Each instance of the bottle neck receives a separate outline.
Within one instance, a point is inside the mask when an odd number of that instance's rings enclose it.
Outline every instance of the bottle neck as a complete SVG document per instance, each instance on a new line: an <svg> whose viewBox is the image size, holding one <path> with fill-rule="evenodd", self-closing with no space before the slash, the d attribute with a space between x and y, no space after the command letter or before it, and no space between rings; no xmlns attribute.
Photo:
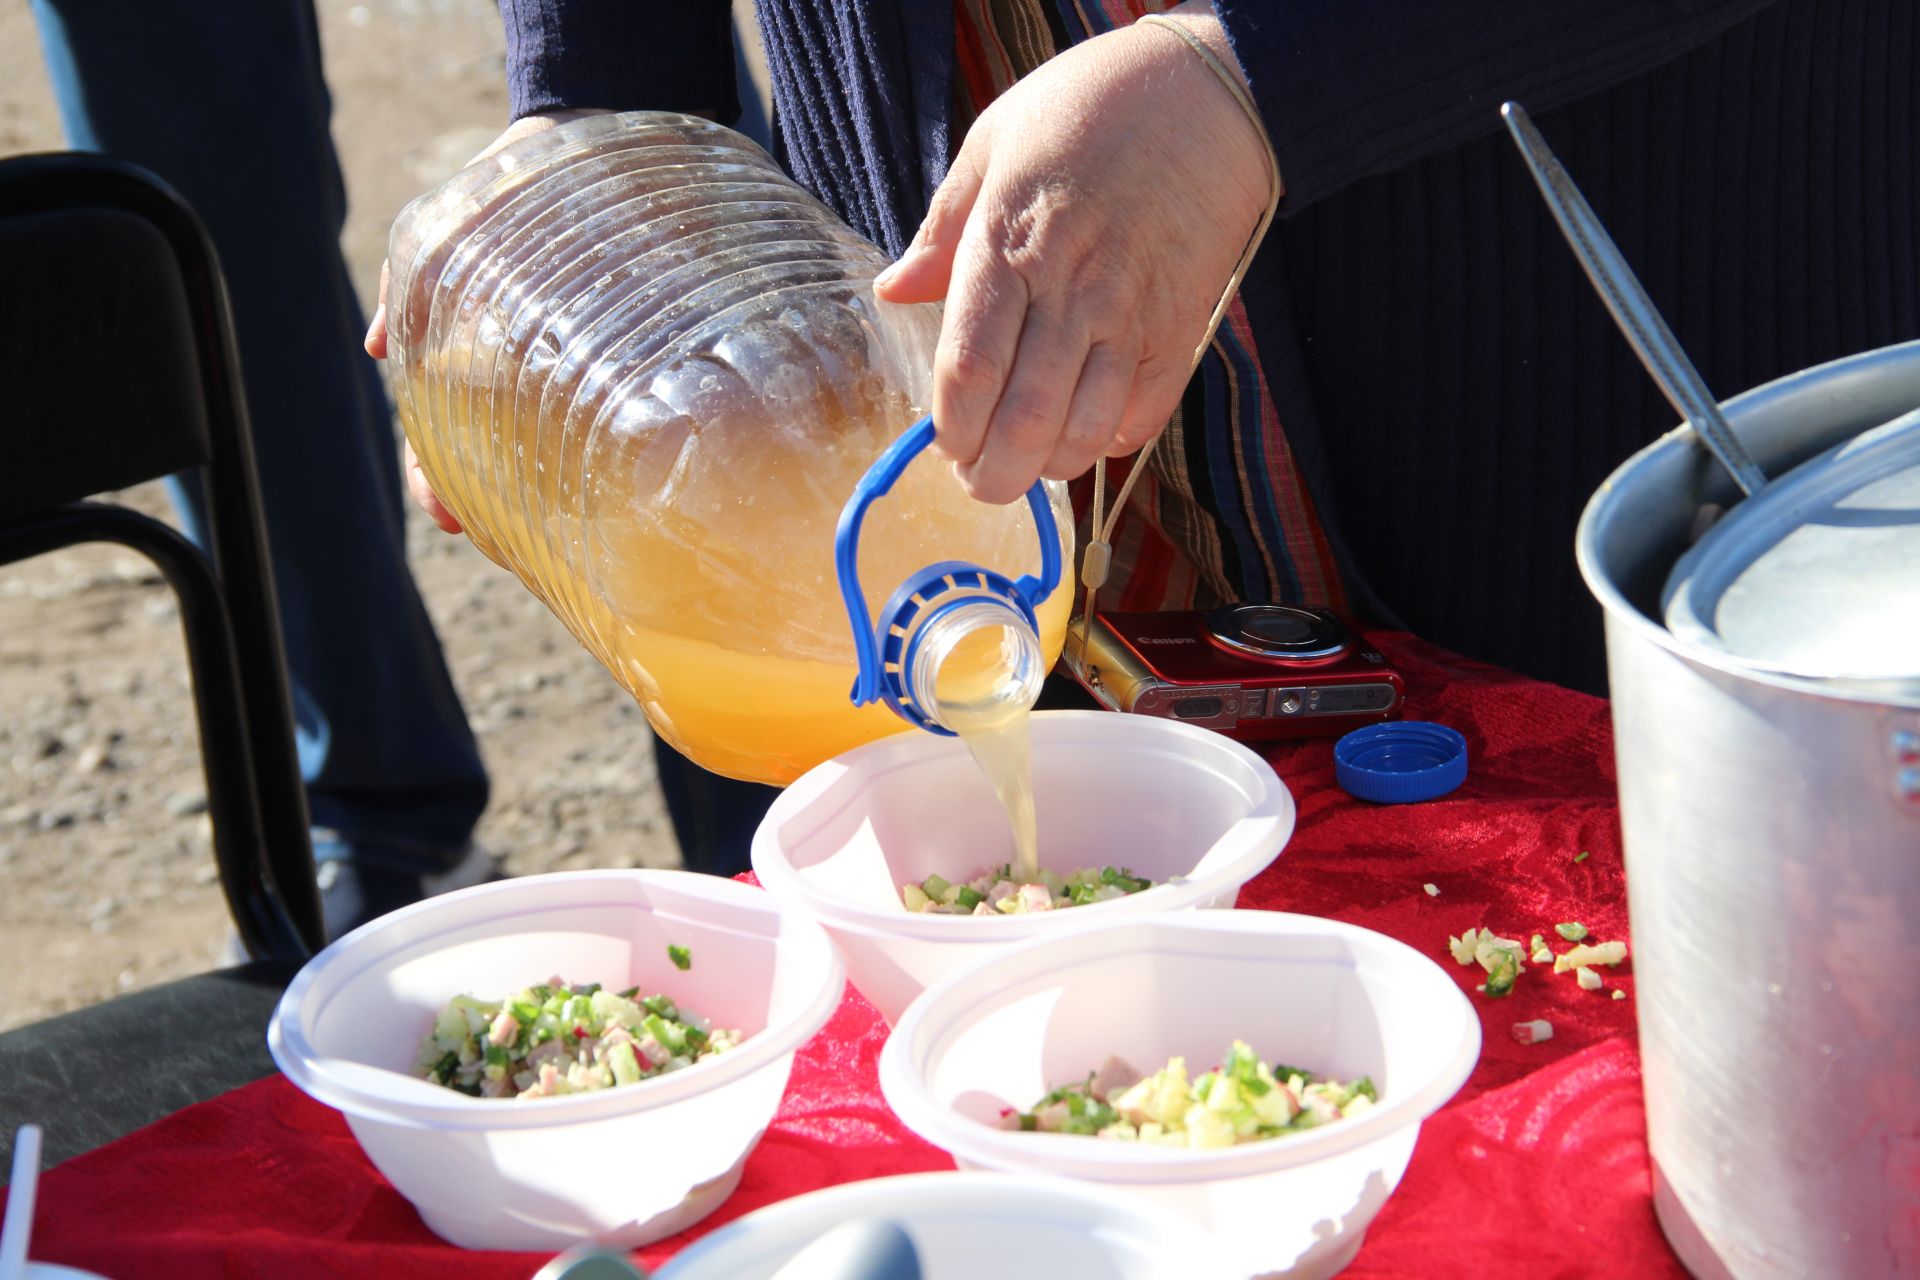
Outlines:
<svg viewBox="0 0 1920 1280"><path fill-rule="evenodd" d="M1039 695L1047 666L1038 636L1023 615L1002 600L981 598L949 606L921 627L904 673L907 692L916 706L941 727L957 732L992 724L1032 707Z"/></svg>

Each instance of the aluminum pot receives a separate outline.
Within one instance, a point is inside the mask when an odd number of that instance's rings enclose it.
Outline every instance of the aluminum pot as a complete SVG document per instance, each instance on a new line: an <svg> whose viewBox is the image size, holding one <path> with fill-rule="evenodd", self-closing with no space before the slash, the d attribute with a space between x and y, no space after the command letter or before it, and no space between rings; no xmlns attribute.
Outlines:
<svg viewBox="0 0 1920 1280"><path fill-rule="evenodd" d="M1589 501L1576 535L1580 570L1604 609L1655 1206L1667 1238L1696 1277L1920 1277L1920 695L1761 673L1681 642L1658 622L1661 586L1709 503L1730 504L1740 496L1690 431L1682 427L1627 460ZM1741 439L1771 477L1920 403L1920 341L1819 366L1748 392L1723 406Z"/></svg>

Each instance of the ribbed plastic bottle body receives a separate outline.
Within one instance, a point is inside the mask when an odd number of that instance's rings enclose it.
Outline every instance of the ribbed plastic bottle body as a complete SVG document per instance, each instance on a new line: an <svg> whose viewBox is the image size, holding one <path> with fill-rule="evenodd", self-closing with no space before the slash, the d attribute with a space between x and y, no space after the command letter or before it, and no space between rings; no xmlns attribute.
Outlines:
<svg viewBox="0 0 1920 1280"><path fill-rule="evenodd" d="M878 304L870 285L887 258L791 181L753 143L719 126L689 117L636 113L579 120L506 149L408 206L396 223L390 248L389 365L402 423L434 489L484 552L519 576L642 703L657 731L701 764L732 775L781 784L839 751L905 727L885 707L852 708L853 655L832 565L833 526L856 479L927 404L939 309ZM869 599L884 600L910 572L936 560L968 559L1018 574L1039 560L1024 504L993 508L969 500L944 464L923 457L871 515L860 564ZM1051 662L1063 639L1068 593L1060 590L1041 609L1043 649ZM1065 541L1072 526L1062 486L1052 486Z"/></svg>

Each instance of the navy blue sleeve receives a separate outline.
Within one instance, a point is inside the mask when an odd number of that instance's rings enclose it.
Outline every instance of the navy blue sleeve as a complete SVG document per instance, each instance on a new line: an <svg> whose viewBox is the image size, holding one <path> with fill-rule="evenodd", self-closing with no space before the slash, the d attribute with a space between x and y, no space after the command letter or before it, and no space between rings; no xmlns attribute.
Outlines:
<svg viewBox="0 0 1920 1280"><path fill-rule="evenodd" d="M697 112L731 123L739 114L729 3L725 0L498 0L507 44L507 74L513 119L538 111L570 107Z"/></svg>
<svg viewBox="0 0 1920 1280"><path fill-rule="evenodd" d="M1497 108L1511 98L1536 112L1579 98L1671 60L1776 0L1299 0L1212 0L1251 88L1276 151L1286 192L1282 213L1295 211L1359 178L1393 168L1500 127Z"/></svg>

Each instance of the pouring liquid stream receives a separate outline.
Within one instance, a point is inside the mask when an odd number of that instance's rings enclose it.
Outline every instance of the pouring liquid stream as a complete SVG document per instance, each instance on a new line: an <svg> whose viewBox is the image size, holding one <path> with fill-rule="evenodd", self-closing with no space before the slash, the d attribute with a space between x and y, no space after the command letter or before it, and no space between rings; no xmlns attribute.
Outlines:
<svg viewBox="0 0 1920 1280"><path fill-rule="evenodd" d="M1014 841L1013 879L1020 884L1038 879L1037 824L1032 780L1029 718L1036 688L1006 677L1018 660L1016 641L1011 628L987 626L970 631L956 643L939 668L935 686L939 720L960 737L991 784L1010 821Z"/></svg>

